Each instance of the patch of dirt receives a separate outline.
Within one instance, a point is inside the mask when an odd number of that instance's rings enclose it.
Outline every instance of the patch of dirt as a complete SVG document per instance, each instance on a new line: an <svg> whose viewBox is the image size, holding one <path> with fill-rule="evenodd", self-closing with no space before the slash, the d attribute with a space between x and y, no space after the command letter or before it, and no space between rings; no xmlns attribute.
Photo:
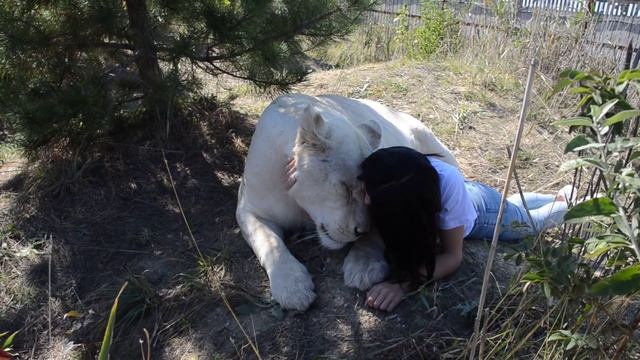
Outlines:
<svg viewBox="0 0 640 360"><path fill-rule="evenodd" d="M44 169L70 166L56 163L0 177L0 216L3 246L0 250L0 307L0 331L22 329L15 342L21 358L92 358L99 347L111 303L123 282L130 281L121 301L112 359L141 359L139 339L144 339L143 327L150 333L153 359L256 358L248 337L263 358L434 358L459 357L459 341L470 334L488 249L485 242L466 242L464 266L452 277L421 290L391 314L369 310L363 303L363 293L344 286L340 267L347 250L332 252L322 249L315 240L302 242L289 239L289 247L313 275L318 299L305 313L285 312L270 302L268 279L239 232L234 215L238 182L255 120L269 100L232 89L226 95L237 112L203 105L199 125L183 131L187 134L165 146L165 156L158 147L106 144L101 156L95 157L73 182L59 181L57 191L43 194L38 181L24 181L50 176ZM466 176L501 187L508 162L506 148L514 139L521 94L504 95L480 86L465 72L453 72L444 65L393 62L315 73L295 90L310 94L333 93L376 100L420 118L454 151ZM524 189L561 188L564 178L555 174L561 160L560 136L532 123L525 130L519 174ZM501 259L509 247L501 244L494 270L495 281L503 288L517 268ZM174 185L197 244L192 241L175 198ZM8 164L0 164L0 175L11 169ZM47 322L51 305L51 335ZM204 255L204 261L198 261L198 250Z"/></svg>

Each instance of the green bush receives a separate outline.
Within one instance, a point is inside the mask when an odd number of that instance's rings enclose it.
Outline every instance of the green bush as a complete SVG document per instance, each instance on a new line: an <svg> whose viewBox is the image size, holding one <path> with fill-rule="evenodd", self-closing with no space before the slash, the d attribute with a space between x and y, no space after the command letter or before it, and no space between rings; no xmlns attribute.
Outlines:
<svg viewBox="0 0 640 360"><path fill-rule="evenodd" d="M415 46L413 49L412 57L425 58L434 54L440 50L446 42L455 43L458 32L458 23L453 12L446 8L442 9L438 3L431 1L424 1L422 4L422 11L421 24L415 29L414 42Z"/></svg>

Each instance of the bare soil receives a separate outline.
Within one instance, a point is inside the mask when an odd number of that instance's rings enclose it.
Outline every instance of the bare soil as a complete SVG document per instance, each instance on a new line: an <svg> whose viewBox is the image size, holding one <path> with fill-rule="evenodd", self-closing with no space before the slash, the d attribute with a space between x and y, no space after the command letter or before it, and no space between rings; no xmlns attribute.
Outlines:
<svg viewBox="0 0 640 360"><path fill-rule="evenodd" d="M14 348L22 359L92 359L98 351L110 306L122 283L129 281L121 302L112 359L142 359L140 339L145 339L143 328L149 332L153 359L257 358L248 338L262 358L278 359L353 358L459 358L462 341L471 333L489 243L466 242L464 264L454 276L423 289L391 313L372 311L363 304L364 293L343 285L341 266L346 250L333 252L321 248L316 240L300 241L293 235L288 245L314 276L318 298L309 310L303 313L284 311L271 302L267 277L241 236L234 217L237 188L254 123L270 98L255 96L243 86L218 85L209 88L227 102L227 108L204 104L195 115L198 126L183 125L185 129L161 150L158 146L106 144L85 164L76 164L51 156L35 165L19 160L0 162L0 332L20 330ZM332 93L377 100L421 119L454 151L466 176L502 188L508 162L506 148L512 143L516 128L522 87L514 80L510 88L493 78L445 64L392 62L316 73L294 90L310 94ZM554 191L562 186L567 178L557 174L564 141L552 128L536 123L528 125L520 151L518 175L524 189ZM493 273L492 297L502 291L517 268L502 257L511 251L508 245L501 245ZM174 194L174 186L197 245L191 239Z"/></svg>

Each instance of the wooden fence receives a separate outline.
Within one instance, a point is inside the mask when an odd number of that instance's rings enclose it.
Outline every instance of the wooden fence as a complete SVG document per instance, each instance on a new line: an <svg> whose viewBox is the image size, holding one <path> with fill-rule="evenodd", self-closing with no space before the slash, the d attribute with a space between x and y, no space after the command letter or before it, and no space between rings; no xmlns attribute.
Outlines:
<svg viewBox="0 0 640 360"><path fill-rule="evenodd" d="M520 9L524 11L530 11L536 8L547 9L562 12L573 12L573 13L581 11L587 6L593 6L593 11L595 14L612 16L633 17L640 17L640 4L634 3L623 3L599 1L589 1L563 0L519 0L518 3Z"/></svg>
<svg viewBox="0 0 640 360"><path fill-rule="evenodd" d="M598 15L640 18L640 3L628 1L622 2L614 2L587 0L515 0L515 6L519 12L530 12L536 9L545 9L558 12L573 13L581 11L586 7L593 7L593 12ZM421 17L421 0L383 0L370 11L366 14L372 22L377 22L374 20L387 20L387 15L397 16L405 5L406 6L409 17ZM458 9L469 7L473 7L490 8L491 1L484 2L480 1L471 2L467 1L459 1L437 0L442 4ZM510 6L508 2L504 5Z"/></svg>
<svg viewBox="0 0 640 360"><path fill-rule="evenodd" d="M591 35L591 42L605 45L620 50L626 49L631 41L636 48L640 43L640 3L632 3L608 2L589 0L580 1L574 0L516 0L505 5L512 6L511 10L514 15L514 20L511 24L516 27L526 27L535 14L542 12L558 19L567 21L586 6L592 7L595 15L593 21L594 31ZM364 16L364 23L382 24L392 26L402 12L407 16L410 28L420 24L421 14L421 0L383 0L373 9ZM438 0L442 5L454 10L461 20L461 26L473 28L491 26L487 24L496 24L500 21L495 15L494 6L488 5L484 2L477 2Z"/></svg>

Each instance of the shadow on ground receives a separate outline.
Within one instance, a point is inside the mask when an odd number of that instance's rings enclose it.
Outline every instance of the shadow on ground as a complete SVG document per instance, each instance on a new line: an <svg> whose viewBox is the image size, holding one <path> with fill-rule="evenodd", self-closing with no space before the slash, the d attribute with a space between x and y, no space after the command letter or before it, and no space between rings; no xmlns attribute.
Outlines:
<svg viewBox="0 0 640 360"><path fill-rule="evenodd" d="M85 166L74 167L61 160L52 162L46 167L28 167L0 184L2 192L15 193L2 211L3 234L15 248L32 252L23 258L0 253L0 260L16 264L10 276L17 288L5 289L7 307L0 315L0 330L21 330L15 346L23 358L93 358L98 351L111 303L123 282L130 282L122 297L112 359L141 359L139 339L144 339L143 328L149 332L153 359L234 358L255 358L248 336L263 358L432 358L461 356L452 345L469 334L487 248L484 243L469 243L463 268L452 278L434 285L409 299L393 314L371 311L363 305L363 293L344 287L340 268L345 251L330 252L320 248L316 241L289 241L293 253L307 266L314 277L318 299L306 313L285 312L270 302L267 278L239 232L234 217L238 184L254 120L223 108L202 104L196 125L182 124L181 135L161 146L108 144ZM197 245L191 239L174 194L174 184ZM221 299L225 296L247 334L246 336ZM503 266L498 276L503 282L509 275ZM54 182L54 169L67 169ZM47 320L51 305L51 340ZM51 296L47 293L51 274ZM49 251L53 257L49 272Z"/></svg>

